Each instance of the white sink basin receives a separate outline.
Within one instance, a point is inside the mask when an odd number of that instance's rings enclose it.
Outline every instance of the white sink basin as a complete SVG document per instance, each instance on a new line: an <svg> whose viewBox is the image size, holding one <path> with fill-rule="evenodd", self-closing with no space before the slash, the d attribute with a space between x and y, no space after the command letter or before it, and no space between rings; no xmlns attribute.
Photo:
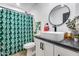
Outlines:
<svg viewBox="0 0 79 59"><path fill-rule="evenodd" d="M64 39L64 32L44 32L39 35L39 36L43 38L50 39L48 40L60 41Z"/></svg>

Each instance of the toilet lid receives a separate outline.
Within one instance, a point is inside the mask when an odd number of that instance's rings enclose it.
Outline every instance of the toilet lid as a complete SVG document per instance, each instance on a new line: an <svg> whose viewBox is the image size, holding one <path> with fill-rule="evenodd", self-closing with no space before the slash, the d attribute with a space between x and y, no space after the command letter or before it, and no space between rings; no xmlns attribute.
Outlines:
<svg viewBox="0 0 79 59"><path fill-rule="evenodd" d="M35 46L35 43L34 42L31 42L24 44L23 48L28 49L29 49Z"/></svg>

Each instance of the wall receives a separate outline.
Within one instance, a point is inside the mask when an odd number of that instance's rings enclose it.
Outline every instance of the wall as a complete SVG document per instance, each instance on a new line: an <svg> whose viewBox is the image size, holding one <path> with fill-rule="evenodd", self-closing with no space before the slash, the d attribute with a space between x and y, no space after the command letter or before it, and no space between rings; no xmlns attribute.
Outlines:
<svg viewBox="0 0 79 59"><path fill-rule="evenodd" d="M38 14L39 16L39 12L35 9L34 9L36 5L36 3L20 3L20 5L18 5L15 3L0 3L0 7L1 6L11 9L16 10L21 12L25 12L25 11L29 13L30 15L31 13L34 17L35 21L38 21L39 17Z"/></svg>
<svg viewBox="0 0 79 59"><path fill-rule="evenodd" d="M5 7L11 9L16 10L20 12L25 12L23 10L17 7L15 7L17 5L13 3L14 4L5 3L0 3L0 6ZM14 6L12 5L16 5Z"/></svg>
<svg viewBox="0 0 79 59"><path fill-rule="evenodd" d="M0 4L2 6L4 6L12 9L16 9L23 12L26 11L34 16L34 21L41 21L42 23L41 28L43 32L44 25L46 22L50 22L48 20L48 16L51 10L56 6L62 3L27 3L23 4L23 3L19 5L21 6L17 6L14 4L15 5L10 4L6 3L8 4L3 3L5 4ZM79 15L78 11L79 13L78 9L79 10L78 6L79 8L78 4L79 6L78 2L77 4L73 3L65 3L70 9L71 12L70 15L69 19L73 19L76 15ZM58 30L56 31L64 31L62 32L70 31L66 26L66 24L61 25L63 26L58 27ZM49 23L50 29L50 31L53 31L54 30L50 24Z"/></svg>
<svg viewBox="0 0 79 59"><path fill-rule="evenodd" d="M76 15L74 16L79 16L79 3L76 3Z"/></svg>
<svg viewBox="0 0 79 59"><path fill-rule="evenodd" d="M73 19L75 16L76 12L75 8L76 10L76 4L72 3L70 4L66 4L70 9L70 15L69 19ZM61 25L63 26L58 27L58 31L69 32L70 32L69 28L67 28L66 24Z"/></svg>
<svg viewBox="0 0 79 59"><path fill-rule="evenodd" d="M42 23L41 28L43 33L44 24L47 22L48 22L48 16L51 10L52 9L56 6L62 3L42 3L44 4L40 3L36 6L38 7L35 7L36 9L39 13L38 17L39 16L38 18L40 22L41 21ZM76 4L72 3L67 4L69 3L64 3L69 6L71 13L69 19L73 19L75 15L75 10L76 6L75 8ZM65 32L70 31L66 26L66 24L63 25L57 28L59 29L56 31L61 31ZM54 30L50 24L49 23L50 27L50 31L53 31Z"/></svg>

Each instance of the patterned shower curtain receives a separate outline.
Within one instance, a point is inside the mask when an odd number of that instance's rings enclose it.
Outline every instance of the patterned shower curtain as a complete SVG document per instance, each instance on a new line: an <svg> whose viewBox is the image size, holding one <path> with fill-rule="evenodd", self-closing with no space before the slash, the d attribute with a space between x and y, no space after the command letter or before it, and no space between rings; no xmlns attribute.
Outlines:
<svg viewBox="0 0 79 59"><path fill-rule="evenodd" d="M23 44L25 44L29 42L32 42L33 36L33 16L29 14L24 14L24 13L9 9L5 8L0 8L0 55L2 56L6 56L11 55L23 50Z"/></svg>

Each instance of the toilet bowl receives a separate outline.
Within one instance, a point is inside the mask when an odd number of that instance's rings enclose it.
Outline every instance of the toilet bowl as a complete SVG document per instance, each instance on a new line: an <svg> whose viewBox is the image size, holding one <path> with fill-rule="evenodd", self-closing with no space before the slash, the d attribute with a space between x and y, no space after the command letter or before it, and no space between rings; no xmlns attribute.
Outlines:
<svg viewBox="0 0 79 59"><path fill-rule="evenodd" d="M30 42L25 44L24 43L23 48L27 50L26 56L27 54L27 56L31 56L35 55L35 43L34 42Z"/></svg>

